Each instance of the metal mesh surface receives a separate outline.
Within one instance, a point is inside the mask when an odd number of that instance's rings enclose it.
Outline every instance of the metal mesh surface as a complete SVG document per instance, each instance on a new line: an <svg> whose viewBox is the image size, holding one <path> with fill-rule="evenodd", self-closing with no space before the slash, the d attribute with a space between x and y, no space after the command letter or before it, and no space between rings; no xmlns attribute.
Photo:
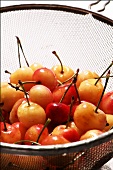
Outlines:
<svg viewBox="0 0 113 170"><path fill-rule="evenodd" d="M110 63L113 59L113 23L109 24L96 19L94 17L91 13L86 12L81 13L78 8L78 12L73 12L61 10L53 10L51 5L51 7L47 9L39 9L19 10L2 13L1 18L1 80L5 81L9 80L9 75L5 74L3 70L8 70L12 72L19 67L16 40L15 36L19 37L23 45L24 52L28 60L29 64L31 64L35 62L39 62L45 66L50 68L54 65L58 64L57 59L53 56L52 51L57 51L64 65L68 65L69 66L76 71L77 67L82 71L87 69L101 74ZM15 169L29 170L31 169L36 170L40 169L45 170L49 169L53 170L57 168L63 169L63 165L64 166L73 159L75 153L69 153L68 148L66 153L62 155L42 156L29 156L17 155L6 153L2 153L1 158L1 164L2 170L10 169L11 170ZM84 155L72 164L64 168L66 169L81 170L96 170L99 168L113 156L113 141L108 139L106 143L100 145L98 140L98 146L96 146L86 150L84 146ZM107 90L113 90L113 78L110 78ZM25 62L21 54L21 63L25 66ZM111 68L111 74L113 74L113 68ZM112 137L113 140L113 134Z"/></svg>
<svg viewBox="0 0 113 170"><path fill-rule="evenodd" d="M104 23L93 18L91 14L87 14L85 15L68 12L52 10L46 10L40 9L42 10L29 10L15 11L2 14L1 19L1 43L2 41L1 48L1 58L2 56L1 65L1 69L4 70L6 69L12 72L19 67L16 40L15 36L18 36L22 42L24 51L29 63L31 64L36 61L41 63L45 66L50 68L54 65L58 64L57 59L53 56L52 51L56 50L60 57L64 65L68 65L75 70L78 68L82 71L88 69L96 72L101 74L113 59L113 31L112 26ZM1 78L3 80L7 80L8 76L2 71ZM111 82L109 84L108 89L112 89L111 85L113 84L113 79L110 79ZM21 60L24 66L25 64L23 57L21 55ZM113 69L111 71L113 74Z"/></svg>

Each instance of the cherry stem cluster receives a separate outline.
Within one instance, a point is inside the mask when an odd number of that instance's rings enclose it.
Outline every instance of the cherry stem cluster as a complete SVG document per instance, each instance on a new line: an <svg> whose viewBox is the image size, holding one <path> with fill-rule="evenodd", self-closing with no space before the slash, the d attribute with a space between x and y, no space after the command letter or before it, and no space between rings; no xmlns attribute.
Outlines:
<svg viewBox="0 0 113 170"><path fill-rule="evenodd" d="M24 92L21 88L20 90L20 88L17 84L15 87L12 83L8 83L12 88L16 89L16 92L18 90Z"/></svg>
<svg viewBox="0 0 113 170"><path fill-rule="evenodd" d="M23 90L24 94L25 94L28 105L29 107L30 105L30 103L26 92L23 84L21 80L18 81L18 82Z"/></svg>
<svg viewBox="0 0 113 170"><path fill-rule="evenodd" d="M61 99L59 103L61 103L63 100L68 91L73 84L74 84L75 89L77 93L77 97L79 98L80 101L80 99L76 85L77 78L79 70L78 68L77 71L74 77L73 78L72 82L70 83L68 87L65 91L64 94Z"/></svg>

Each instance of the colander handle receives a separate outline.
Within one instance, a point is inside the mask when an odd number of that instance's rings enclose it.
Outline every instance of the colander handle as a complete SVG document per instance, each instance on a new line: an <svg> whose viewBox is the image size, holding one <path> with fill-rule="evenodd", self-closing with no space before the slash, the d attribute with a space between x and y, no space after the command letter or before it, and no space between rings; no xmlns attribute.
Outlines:
<svg viewBox="0 0 113 170"><path fill-rule="evenodd" d="M98 10L97 11L97 12L101 12L105 10L106 6L110 3L111 0L107 0L107 1L104 5L102 9ZM99 3L101 0L97 0L97 1L89 5L89 9L91 10L91 7Z"/></svg>

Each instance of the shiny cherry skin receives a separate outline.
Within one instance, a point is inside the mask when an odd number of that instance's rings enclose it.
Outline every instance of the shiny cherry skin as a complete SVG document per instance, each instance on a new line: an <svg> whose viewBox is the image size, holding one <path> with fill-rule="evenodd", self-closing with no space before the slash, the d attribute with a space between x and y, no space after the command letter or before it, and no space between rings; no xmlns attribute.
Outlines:
<svg viewBox="0 0 113 170"><path fill-rule="evenodd" d="M102 98L99 108L105 112L106 114L110 114L113 115L113 91L108 91L110 92L105 93L103 97Z"/></svg>
<svg viewBox="0 0 113 170"><path fill-rule="evenodd" d="M79 141L80 137L79 133L74 129L76 128L72 128L68 126L67 128L66 125L59 125L53 129L52 135L61 135L68 140L68 141L73 142Z"/></svg>
<svg viewBox="0 0 113 170"><path fill-rule="evenodd" d="M41 143L41 145L53 145L62 144L71 143L61 135L48 135Z"/></svg>
<svg viewBox="0 0 113 170"><path fill-rule="evenodd" d="M28 140L40 143L49 135L47 127L45 128L40 137L38 141L37 140L39 135L41 131L44 126L43 124L38 124L34 125L29 128L28 129L25 134L24 140ZM29 142L25 142L26 145L30 145L33 143Z"/></svg>
<svg viewBox="0 0 113 170"><path fill-rule="evenodd" d="M55 102L48 104L45 111L46 113L46 118L50 118L52 123L57 124L55 125L59 125L67 121L68 120L68 116L70 111L70 107L67 105L63 103L53 103Z"/></svg>
<svg viewBox="0 0 113 170"><path fill-rule="evenodd" d="M107 122L106 115L102 110L98 109L97 112L95 112L96 108L96 106L91 103L87 102L84 102L80 104L76 109L74 113L74 121L76 125L81 131L85 132L89 130L95 129L99 130L103 130L105 127Z"/></svg>
<svg viewBox="0 0 113 170"><path fill-rule="evenodd" d="M1 129L0 142L10 143L14 143L20 140L21 140L21 135L20 131L13 126L7 123L6 122L6 126L7 130L4 129L4 125L3 122L0 122Z"/></svg>
<svg viewBox="0 0 113 170"><path fill-rule="evenodd" d="M65 85L61 85L54 90L53 93L53 102L60 102L61 99L67 89L69 85L70 84L63 84ZM77 95L74 85L72 85L68 90L65 96L62 101L62 103L69 105L71 102L72 96L74 96L74 100L76 101L77 99Z"/></svg>
<svg viewBox="0 0 113 170"><path fill-rule="evenodd" d="M32 77L33 82L34 81L37 81L38 84L41 84L47 87L52 91L57 87L58 83L55 75L52 70L49 69L45 67L44 68L40 68L35 71Z"/></svg>
<svg viewBox="0 0 113 170"><path fill-rule="evenodd" d="M99 130L95 129L91 130L88 131L80 137L80 140L85 140L91 138L96 137L102 134L103 134L103 132Z"/></svg>

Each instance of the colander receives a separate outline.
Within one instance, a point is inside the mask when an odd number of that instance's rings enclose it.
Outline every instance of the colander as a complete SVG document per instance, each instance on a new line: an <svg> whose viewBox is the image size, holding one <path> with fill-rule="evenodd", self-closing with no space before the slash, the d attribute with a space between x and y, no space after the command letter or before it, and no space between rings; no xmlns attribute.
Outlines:
<svg viewBox="0 0 113 170"><path fill-rule="evenodd" d="M25 5L19 5L4 7L1 8L1 81L8 81L10 76L3 72L8 69L11 72L15 71L19 66L18 60L17 56L18 56L16 40L15 36L18 36L21 40L26 57L30 63L38 62L45 66L50 68L58 63L57 59L53 56L52 51L57 51L64 65L68 65L73 69L87 70L95 71L100 75L113 60L113 22L112 20L97 13L79 8L61 5L43 4L27 4ZM56 170L60 169L69 170L96 170L103 166L105 163L113 157L113 129L112 129L97 137L83 141L75 142L69 144L45 146L32 146L12 144L2 143L1 141L1 169L4 170L10 169L11 170ZM109 83L106 91L113 90L113 78L110 78ZM21 62L24 66L26 64L21 54ZM113 72L113 66L111 69L111 75Z"/></svg>

